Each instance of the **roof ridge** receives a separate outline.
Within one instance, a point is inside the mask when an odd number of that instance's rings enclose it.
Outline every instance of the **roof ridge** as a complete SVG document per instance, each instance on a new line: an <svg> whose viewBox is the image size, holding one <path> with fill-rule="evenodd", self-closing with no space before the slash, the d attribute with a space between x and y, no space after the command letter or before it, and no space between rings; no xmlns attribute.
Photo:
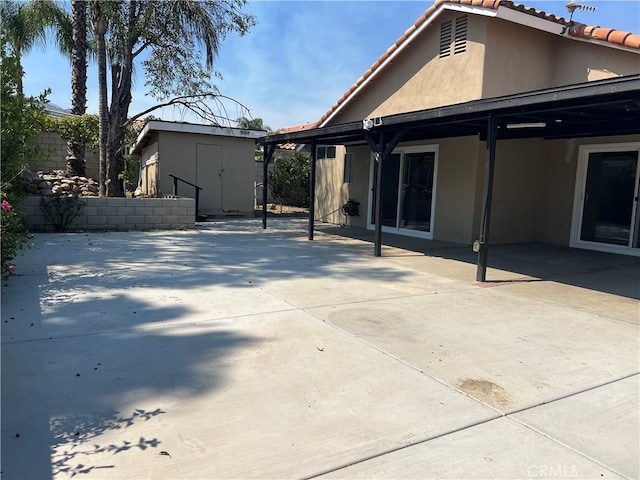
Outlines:
<svg viewBox="0 0 640 480"><path fill-rule="evenodd" d="M348 98L363 82L382 66L385 61L430 17L444 4L454 4L497 10L500 6L565 26L569 36L589 41L593 40L610 43L614 45L635 49L640 49L640 35L629 32L620 31L610 28L604 28L597 26L588 26L581 23L570 21L563 17L508 0L435 0L434 2L378 59L325 113L315 124L322 125Z"/></svg>

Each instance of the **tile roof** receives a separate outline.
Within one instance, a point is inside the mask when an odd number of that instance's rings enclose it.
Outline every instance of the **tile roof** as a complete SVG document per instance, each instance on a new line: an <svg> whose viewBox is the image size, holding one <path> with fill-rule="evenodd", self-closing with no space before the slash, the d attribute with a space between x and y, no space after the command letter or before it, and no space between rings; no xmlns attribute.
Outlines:
<svg viewBox="0 0 640 480"><path fill-rule="evenodd" d="M303 131L312 129L318 126L319 122L309 122L303 124L292 126L280 128L277 132L278 134L291 133ZM299 145L295 143L285 143L283 144L278 144L276 148L283 150L296 150Z"/></svg>
<svg viewBox="0 0 640 480"><path fill-rule="evenodd" d="M444 4L458 5L487 8L495 10L502 7L517 11L568 27L567 35L584 40L593 40L601 42L608 42L613 46L619 46L640 50L640 35L597 26L589 26L575 22L571 22L565 18L514 2L510 0L435 0L434 4L430 7L396 41L342 96L321 118L318 122L306 125L321 126L349 96L369 77L426 21ZM282 133L287 133L283 129Z"/></svg>
<svg viewBox="0 0 640 480"><path fill-rule="evenodd" d="M291 126L282 128L278 130L278 134L298 132L315 128L318 124L320 122L310 122L302 124L293 126Z"/></svg>
<svg viewBox="0 0 640 480"><path fill-rule="evenodd" d="M284 150L296 150L298 146L298 144L294 143L286 143L282 144L277 144L277 149ZM287 133L292 133L291 131L289 132L284 132Z"/></svg>

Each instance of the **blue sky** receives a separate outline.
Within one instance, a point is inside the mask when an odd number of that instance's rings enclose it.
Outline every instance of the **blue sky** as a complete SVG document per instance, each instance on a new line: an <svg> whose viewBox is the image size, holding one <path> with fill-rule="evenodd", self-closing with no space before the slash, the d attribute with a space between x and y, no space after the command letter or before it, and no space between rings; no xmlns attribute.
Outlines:
<svg viewBox="0 0 640 480"><path fill-rule="evenodd" d="M258 23L244 38L232 33L223 42L214 68L224 76L217 84L221 93L237 100L250 109L250 116L261 118L274 129L320 119L323 114L433 2L429 1L384 0L380 1L282 1L252 0L244 10L256 16ZM44 51L33 51L22 60L26 74L24 81L26 94L37 94L51 87L50 101L64 108L70 108L70 65L68 60L57 53L54 46ZM586 1L597 10L593 13L577 11L573 19L583 23L640 33L640 2L636 0ZM130 114L140 112L154 103L146 94L144 79L140 76L135 83ZM566 17L565 1L536 1L528 0L525 5ZM94 65L90 65L88 87L88 113L97 113L97 72ZM194 121L173 108L153 113L167 120ZM226 113L232 120L246 113L229 103Z"/></svg>

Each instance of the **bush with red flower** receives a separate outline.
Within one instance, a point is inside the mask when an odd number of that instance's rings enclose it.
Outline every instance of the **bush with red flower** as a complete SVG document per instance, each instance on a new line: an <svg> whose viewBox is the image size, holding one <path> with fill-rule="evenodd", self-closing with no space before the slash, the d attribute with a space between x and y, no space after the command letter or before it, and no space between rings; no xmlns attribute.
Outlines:
<svg viewBox="0 0 640 480"><path fill-rule="evenodd" d="M0 209L1 225L1 250L2 264L1 268L2 274L12 273L17 269L11 262L15 255L17 250L21 248L26 238L26 233L22 227L22 218L19 212L15 210L7 200L2 200Z"/></svg>
<svg viewBox="0 0 640 480"><path fill-rule="evenodd" d="M46 100L46 94L36 97L26 97L19 92L17 86L21 73L16 57L4 35L0 35L0 71L1 75L0 90L0 125L1 129L0 156L2 160L0 164L1 177L0 182L0 215L1 271L3 275L15 271L15 265L11 263L16 254L24 245L30 235L24 227L23 216L19 207L23 192L21 184L21 176L28 164L28 159L33 158L37 150L35 139L42 129L46 115L44 107Z"/></svg>

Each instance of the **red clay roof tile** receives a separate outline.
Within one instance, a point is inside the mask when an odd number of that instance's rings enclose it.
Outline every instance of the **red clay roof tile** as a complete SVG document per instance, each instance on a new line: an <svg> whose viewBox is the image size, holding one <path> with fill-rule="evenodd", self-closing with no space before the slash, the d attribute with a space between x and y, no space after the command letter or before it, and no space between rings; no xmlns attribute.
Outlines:
<svg viewBox="0 0 640 480"><path fill-rule="evenodd" d="M278 130L279 135L280 134L297 132L307 130L314 128L318 125L318 122L310 122L302 124L293 126L291 126L282 128Z"/></svg>
<svg viewBox="0 0 640 480"><path fill-rule="evenodd" d="M597 28L592 31L592 38L599 40L605 41L608 40L609 35L614 31L614 29L608 28Z"/></svg>
<svg viewBox="0 0 640 480"><path fill-rule="evenodd" d="M595 29L600 28L599 26L586 26L585 24L585 27L582 33L582 37L588 39L590 39Z"/></svg>
<svg viewBox="0 0 640 480"><path fill-rule="evenodd" d="M636 34L631 34L625 38L624 45L630 48L640 49L640 35Z"/></svg>
<svg viewBox="0 0 640 480"><path fill-rule="evenodd" d="M632 33L628 32L618 31L614 30L609 35L607 40L612 43L620 45L624 45L626 38Z"/></svg>
<svg viewBox="0 0 640 480"><path fill-rule="evenodd" d="M427 9L423 15L419 17L391 47L382 55L378 59L319 120L315 125L321 125L339 106L343 104L354 91L383 64L388 57L408 40L411 35L443 4L458 4L474 6L497 10L500 6L521 12L569 27L568 35L577 38L610 42L611 44L634 49L640 49L640 35L597 26L588 26L579 23L571 22L562 17L516 3L510 0L435 0L434 4Z"/></svg>

